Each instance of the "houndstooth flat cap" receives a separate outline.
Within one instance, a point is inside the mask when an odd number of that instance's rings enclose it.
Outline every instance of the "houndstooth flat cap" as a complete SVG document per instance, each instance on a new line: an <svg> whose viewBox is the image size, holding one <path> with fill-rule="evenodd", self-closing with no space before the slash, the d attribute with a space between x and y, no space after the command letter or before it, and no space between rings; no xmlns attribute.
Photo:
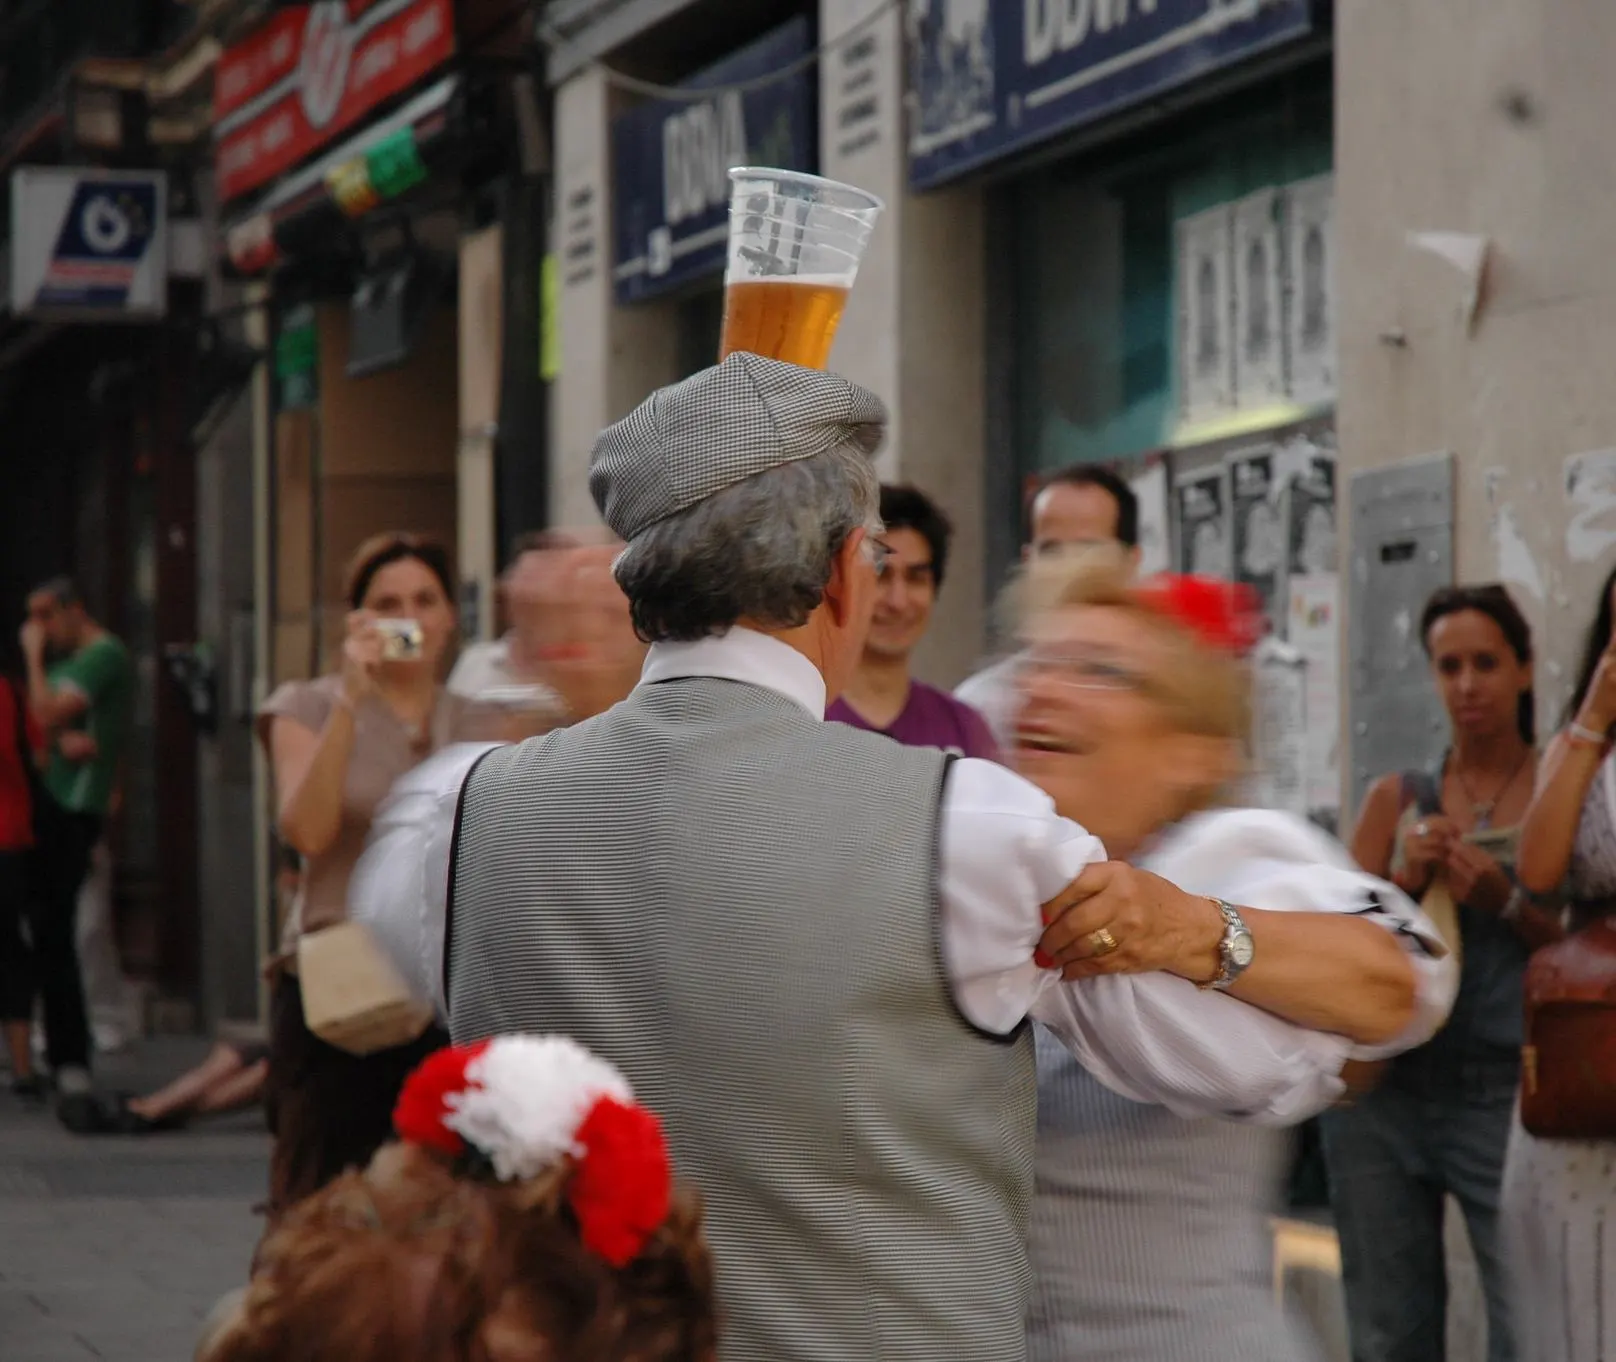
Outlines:
<svg viewBox="0 0 1616 1362"><path fill-rule="evenodd" d="M635 411L600 434L590 458L591 493L606 522L626 542L658 522L754 475L845 445L873 456L884 438L887 413L879 397L839 376L737 351L716 366L650 395Z"/></svg>

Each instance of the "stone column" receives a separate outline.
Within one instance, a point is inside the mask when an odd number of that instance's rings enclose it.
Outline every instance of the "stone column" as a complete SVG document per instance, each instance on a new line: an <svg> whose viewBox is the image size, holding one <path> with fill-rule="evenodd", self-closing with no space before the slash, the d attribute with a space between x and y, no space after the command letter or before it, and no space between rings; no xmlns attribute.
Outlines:
<svg viewBox="0 0 1616 1362"><path fill-rule="evenodd" d="M901 7L893 7L881 20L827 56L821 65L821 165L824 175L856 184L887 201L832 353L831 366L878 392L892 408L892 436L880 468L884 478L913 483L938 500L955 524L953 551L936 623L916 656L918 673L937 684L952 684L972 669L981 649L985 617L982 585L985 358L983 190L973 185L920 195L908 194L903 110L905 53ZM831 40L870 14L872 0L820 0L820 33Z"/></svg>
<svg viewBox="0 0 1616 1362"><path fill-rule="evenodd" d="M630 411L647 393L675 378L676 332L671 306L660 304L621 308L614 302L611 219L612 191L611 120L617 101L603 74L591 68L567 81L554 92L556 187L554 242L559 280L560 371L551 407L551 517L557 525L578 526L599 523L587 483L587 456L600 429Z"/></svg>

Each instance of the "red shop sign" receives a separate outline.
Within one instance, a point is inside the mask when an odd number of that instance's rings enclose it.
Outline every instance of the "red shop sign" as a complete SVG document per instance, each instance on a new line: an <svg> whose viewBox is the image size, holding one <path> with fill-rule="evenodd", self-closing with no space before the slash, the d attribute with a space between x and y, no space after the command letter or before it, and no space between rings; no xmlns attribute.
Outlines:
<svg viewBox="0 0 1616 1362"><path fill-rule="evenodd" d="M409 87L453 56L455 48L453 0L322 0L280 11L249 38L223 53L215 73L214 120L216 182L220 200L229 200L270 181L353 126L381 102Z"/></svg>

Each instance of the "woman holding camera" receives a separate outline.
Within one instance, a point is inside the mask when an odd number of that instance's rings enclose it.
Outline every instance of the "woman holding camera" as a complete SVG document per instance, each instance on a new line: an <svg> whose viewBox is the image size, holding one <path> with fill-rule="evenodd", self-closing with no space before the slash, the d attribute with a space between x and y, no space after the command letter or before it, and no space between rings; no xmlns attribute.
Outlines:
<svg viewBox="0 0 1616 1362"><path fill-rule="evenodd" d="M440 545L418 536L396 533L375 537L359 547L346 574L346 599L351 611L336 673L281 686L261 708L258 729L272 765L280 839L303 858L300 887L274 963L266 1105L274 1139L269 1206L271 1220L351 1166L363 1166L389 1135L391 1112L401 1081L422 1058L448 1041L433 1027L412 1043L358 1057L321 1040L306 1027L296 962L299 938L345 920L349 876L365 845L374 812L398 779L447 742L490 737L488 712L448 692L439 682L456 629L455 592L448 556Z"/></svg>

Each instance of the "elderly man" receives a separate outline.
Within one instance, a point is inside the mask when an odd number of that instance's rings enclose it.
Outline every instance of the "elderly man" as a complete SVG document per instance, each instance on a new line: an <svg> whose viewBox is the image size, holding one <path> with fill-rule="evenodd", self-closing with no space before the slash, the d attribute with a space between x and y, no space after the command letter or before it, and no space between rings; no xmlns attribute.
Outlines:
<svg viewBox="0 0 1616 1362"><path fill-rule="evenodd" d="M1197 982L1226 986L1249 958L1223 908L1114 862L1038 790L994 763L910 747L822 718L858 662L877 588L879 487L870 461L884 430L878 399L839 377L740 353L649 400L599 439L590 467L594 498L626 546L615 567L640 635L652 644L639 687L607 713L518 746L467 751L441 762L435 802L422 790L367 855L377 878L355 880L356 916L407 918L401 939L426 945L412 977L447 1013L457 1042L517 1031L570 1033L617 1064L666 1124L677 1169L704 1193L726 1320L724 1362L1019 1362L1023 1357L1035 1094L1028 1016L1043 1020L1095 1076L1187 1114L1241 1112L1282 1122L1324 1104L1340 1084L1308 1036ZM1040 966L1040 947L1072 963L1070 982ZM424 886L426 904L394 890Z"/></svg>

